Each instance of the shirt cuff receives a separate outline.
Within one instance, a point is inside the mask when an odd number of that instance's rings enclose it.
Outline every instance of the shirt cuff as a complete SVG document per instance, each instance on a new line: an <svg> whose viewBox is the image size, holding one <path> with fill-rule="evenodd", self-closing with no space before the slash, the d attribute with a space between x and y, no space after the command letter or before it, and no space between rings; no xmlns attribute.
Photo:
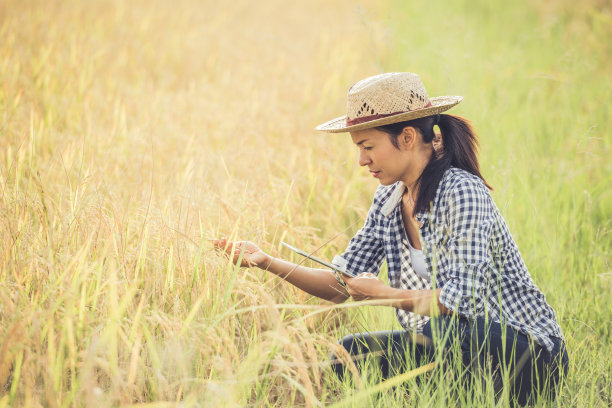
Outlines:
<svg viewBox="0 0 612 408"><path fill-rule="evenodd" d="M347 272L348 261L337 254L332 260L332 264L342 271Z"/></svg>
<svg viewBox="0 0 612 408"><path fill-rule="evenodd" d="M441 290L439 297L440 303L450 310L463 316L467 317L471 317L475 316L477 307L482 304L479 300L477 294L466 297L464 293L449 281Z"/></svg>

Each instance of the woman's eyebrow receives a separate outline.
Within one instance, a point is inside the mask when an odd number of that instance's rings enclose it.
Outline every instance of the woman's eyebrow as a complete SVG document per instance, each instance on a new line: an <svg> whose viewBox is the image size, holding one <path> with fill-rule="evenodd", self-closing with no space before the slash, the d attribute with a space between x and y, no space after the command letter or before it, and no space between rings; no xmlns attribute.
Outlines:
<svg viewBox="0 0 612 408"><path fill-rule="evenodd" d="M369 140L370 139L364 139L364 140L357 142L356 145L360 145L365 142Z"/></svg>

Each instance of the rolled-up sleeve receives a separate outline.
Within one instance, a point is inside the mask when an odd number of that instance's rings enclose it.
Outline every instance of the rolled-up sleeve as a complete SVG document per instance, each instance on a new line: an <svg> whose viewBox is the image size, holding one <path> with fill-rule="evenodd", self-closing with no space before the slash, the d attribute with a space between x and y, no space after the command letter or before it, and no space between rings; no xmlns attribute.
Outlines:
<svg viewBox="0 0 612 408"><path fill-rule="evenodd" d="M439 271L441 288L440 301L443 305L457 313L469 317L474 317L481 314L486 306L487 287L491 277L492 258L489 246L494 220L494 213L495 207L489 192L484 184L471 180L466 180L453 187L448 193L446 212L446 234L444 248L447 258L443 271Z"/></svg>
<svg viewBox="0 0 612 408"><path fill-rule="evenodd" d="M374 200L370 208L365 222L361 229L360 228L350 241L346 250L341 254L334 257L332 263L341 269L357 275L364 272L368 272L377 275L385 256L384 245L382 241L382 234L381 215L380 210L381 204L378 197L381 191L380 188L375 195Z"/></svg>

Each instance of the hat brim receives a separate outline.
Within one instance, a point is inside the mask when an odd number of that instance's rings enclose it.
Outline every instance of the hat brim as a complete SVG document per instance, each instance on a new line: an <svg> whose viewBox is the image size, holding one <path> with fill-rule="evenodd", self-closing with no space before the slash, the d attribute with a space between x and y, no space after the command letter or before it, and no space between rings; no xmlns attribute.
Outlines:
<svg viewBox="0 0 612 408"><path fill-rule="evenodd" d="M384 125L406 121L437 114L446 111L459 103L464 98L460 96L442 96L430 98L431 106L426 108L398 114L357 124L350 126L346 126L346 116L339 117L331 120L316 127L315 130L332 133L337 133L354 131L367 129Z"/></svg>

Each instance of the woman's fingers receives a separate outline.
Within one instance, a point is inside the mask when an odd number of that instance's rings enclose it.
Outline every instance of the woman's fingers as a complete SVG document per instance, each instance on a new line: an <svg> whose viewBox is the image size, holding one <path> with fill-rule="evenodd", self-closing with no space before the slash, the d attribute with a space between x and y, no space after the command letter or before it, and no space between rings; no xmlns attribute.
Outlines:
<svg viewBox="0 0 612 408"><path fill-rule="evenodd" d="M233 246L237 247L235 248L239 248L242 246L242 242L235 242L229 241L225 238L220 238L222 239L217 239L213 241L213 245L218 249L221 249L227 252L231 252Z"/></svg>
<svg viewBox="0 0 612 408"><path fill-rule="evenodd" d="M387 286L375 275L371 273L364 273L359 274L354 278L345 279L348 293L352 296L354 300L359 301L379 298Z"/></svg>
<svg viewBox="0 0 612 408"><path fill-rule="evenodd" d="M242 243L238 242L239 243L235 243L235 247L233 253L234 257L234 261L237 262L239 258L242 254L243 258L247 253ZM231 253L232 248L230 246L229 250Z"/></svg>
<svg viewBox="0 0 612 408"><path fill-rule="evenodd" d="M217 249L221 249L225 250L228 245L228 242L226 238L219 238L221 239L217 239L213 240L213 246Z"/></svg>
<svg viewBox="0 0 612 408"><path fill-rule="evenodd" d="M235 254L236 251L233 250L234 245L235 246L237 250L239 247L239 243L236 243L229 241L225 238L221 238L213 241L213 244L216 250L224 251L224 252L231 256Z"/></svg>
<svg viewBox="0 0 612 408"><path fill-rule="evenodd" d="M236 265L240 260L240 266L249 267L257 265L257 261L254 257L257 252L261 252L257 246L248 241L239 241L233 242L223 238L212 241L215 248L226 253Z"/></svg>

